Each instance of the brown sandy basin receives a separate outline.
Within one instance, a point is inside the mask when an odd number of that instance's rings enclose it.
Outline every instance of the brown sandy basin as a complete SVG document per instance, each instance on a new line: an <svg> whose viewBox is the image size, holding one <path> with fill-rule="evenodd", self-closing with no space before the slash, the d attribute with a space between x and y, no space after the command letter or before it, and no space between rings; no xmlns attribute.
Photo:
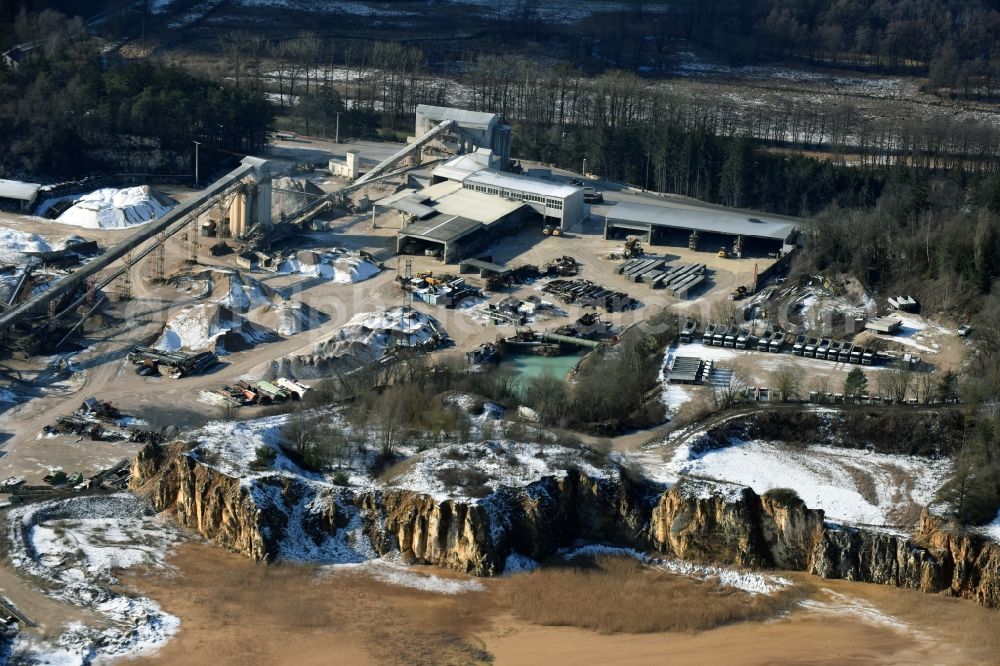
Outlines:
<svg viewBox="0 0 1000 666"><path fill-rule="evenodd" d="M994 660L1000 637L1000 614L963 601L876 586L815 579L793 573L790 577L815 588L813 608L800 608L770 621L736 624L698 633L603 634L572 627L535 625L514 616L508 603L505 579L483 581L486 591L446 595L382 583L358 571L322 575L315 567L292 565L265 567L205 544L187 543L169 559L174 571L133 572L125 577L126 584L153 598L183 621L181 631L156 655L136 662L159 664L467 664L492 659L496 664L790 664L983 664ZM464 576L436 568L414 567L415 574L466 580Z"/></svg>

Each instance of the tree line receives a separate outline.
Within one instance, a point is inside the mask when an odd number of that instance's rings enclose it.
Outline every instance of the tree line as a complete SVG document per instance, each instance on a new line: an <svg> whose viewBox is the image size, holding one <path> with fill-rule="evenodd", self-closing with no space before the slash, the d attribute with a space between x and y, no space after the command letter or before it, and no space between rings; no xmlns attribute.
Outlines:
<svg viewBox="0 0 1000 666"><path fill-rule="evenodd" d="M95 170L124 168L121 155L158 149L176 158L168 163L175 171L179 165L188 166L193 140L203 143L204 148L243 154L260 150L266 145L275 113L265 98L258 92L193 76L178 68L155 65L148 62L122 62L103 54L100 43L84 35L51 43L51 47L32 49L16 67L0 68L0 135L3 149L0 164L5 174L58 177L78 176Z"/></svg>
<svg viewBox="0 0 1000 666"><path fill-rule="evenodd" d="M879 118L845 103L830 107L777 96L766 104L748 106L743 101L684 95L619 69L589 79L568 63L544 64L515 54L464 54L462 71L443 76L429 70L426 54L416 47L392 43L321 39L308 31L291 40L271 43L242 32L220 37L227 64L225 78L238 87L274 94L288 124L298 131L332 137L339 119L341 137L411 131L413 114L418 104L452 105L496 113L515 126L514 154L577 170L586 164L602 176L648 189L683 194L718 203L797 215L814 213L831 204L846 207L872 205L889 170L899 166L938 171L1000 172L1000 130L987 123L897 118L890 108ZM800 151L823 151L825 160L802 159Z"/></svg>
<svg viewBox="0 0 1000 666"><path fill-rule="evenodd" d="M708 47L739 63L775 58L797 58L813 63L886 72L926 74L945 49L954 49L956 60L963 66L977 64L994 68L1000 42L1000 13L996 2L985 0L836 0L832 2L817 2L813 0L680 0L670 4L670 10L654 21L658 30Z"/></svg>

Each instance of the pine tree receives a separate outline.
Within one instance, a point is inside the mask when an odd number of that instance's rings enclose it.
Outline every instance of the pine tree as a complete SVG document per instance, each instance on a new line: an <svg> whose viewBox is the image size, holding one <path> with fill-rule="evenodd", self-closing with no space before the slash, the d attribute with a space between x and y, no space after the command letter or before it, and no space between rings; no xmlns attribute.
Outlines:
<svg viewBox="0 0 1000 666"><path fill-rule="evenodd" d="M857 397L863 394L867 390L868 381L863 371L859 368L853 368L848 374L844 386L844 394L851 397Z"/></svg>

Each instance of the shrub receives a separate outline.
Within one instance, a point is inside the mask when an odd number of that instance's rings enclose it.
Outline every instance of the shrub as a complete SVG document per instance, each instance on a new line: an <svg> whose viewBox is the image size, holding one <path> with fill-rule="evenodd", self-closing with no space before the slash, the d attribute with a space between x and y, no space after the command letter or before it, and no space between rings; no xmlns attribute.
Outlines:
<svg viewBox="0 0 1000 666"><path fill-rule="evenodd" d="M493 492L487 483L490 479L489 475L478 469L470 468L446 467L437 471L437 476L440 481L450 488L460 492L465 495L476 498L485 497Z"/></svg>
<svg viewBox="0 0 1000 666"><path fill-rule="evenodd" d="M805 502L801 499L796 491L790 488L774 488L765 492L763 496L790 507L805 506Z"/></svg>
<svg viewBox="0 0 1000 666"><path fill-rule="evenodd" d="M349 476L345 471L341 470L337 470L333 476L332 481L335 485L342 486L346 486L350 485Z"/></svg>
<svg viewBox="0 0 1000 666"><path fill-rule="evenodd" d="M462 461L466 460L470 457L470 453L468 450L454 446L450 446L442 452L441 456L447 460Z"/></svg>
<svg viewBox="0 0 1000 666"><path fill-rule="evenodd" d="M277 457L277 451L269 446L262 445L255 448L255 457L251 464L252 468L258 468L263 469L272 467Z"/></svg>

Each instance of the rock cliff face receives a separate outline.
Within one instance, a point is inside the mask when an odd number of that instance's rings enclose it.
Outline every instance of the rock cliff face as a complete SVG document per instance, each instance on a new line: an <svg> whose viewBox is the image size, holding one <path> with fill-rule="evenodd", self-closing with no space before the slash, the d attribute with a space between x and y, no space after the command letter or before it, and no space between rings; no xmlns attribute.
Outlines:
<svg viewBox="0 0 1000 666"><path fill-rule="evenodd" d="M960 530L946 524L939 518L926 511L922 515L917 538L927 545L939 558L942 570L941 589L949 589L953 595L976 600L982 604L993 607L1000 607L1000 544L980 535Z"/></svg>
<svg viewBox="0 0 1000 666"><path fill-rule="evenodd" d="M823 511L807 509L800 500L787 500L774 496L758 496L752 489L736 485L684 478L662 495L651 514L649 536L650 542L656 549L683 559L753 568L772 567L791 569L804 569L813 545L823 531Z"/></svg>
<svg viewBox="0 0 1000 666"><path fill-rule="evenodd" d="M237 479L222 474L186 455L177 446L167 447L145 446L133 460L131 472L131 488L135 490L145 486L157 511L175 510L178 521L223 547L259 561L267 559L274 553L260 532L264 524L259 507Z"/></svg>
<svg viewBox="0 0 1000 666"><path fill-rule="evenodd" d="M943 564L928 550L918 545L909 538L880 531L842 526L827 526L815 544L808 567L808 572L821 577L891 585L899 587L920 589L927 592L937 592L943 589Z"/></svg>
<svg viewBox="0 0 1000 666"><path fill-rule="evenodd" d="M925 512L918 533L910 538L881 531L827 524L821 511L807 508L797 497L772 492L762 496L738 485L685 478L654 498L622 477L595 479L575 470L562 477L546 477L522 488L503 488L482 500L438 500L424 494L395 489L368 490L336 489L304 479L274 473L244 480L223 474L178 447L145 447L132 464L132 489L149 494L158 510L175 509L178 521L223 547L262 562L282 557L288 541L303 542L302 548L322 548L327 541L361 539L378 556L396 552L413 562L443 566L481 576L499 575L512 551L540 560L579 539L659 551L681 559L743 567L803 570L821 577L877 583L936 592L945 590L990 606L1000 606L1000 546L981 536L963 533Z"/></svg>
<svg viewBox="0 0 1000 666"><path fill-rule="evenodd" d="M514 550L540 560L580 538L633 545L642 545L647 511L624 482L590 478L579 472L569 472L564 478L546 477L521 489L504 488L481 501L441 500L412 491L392 489L358 491L323 488L299 478L274 474L242 480L219 472L178 447L170 448L146 446L132 464L132 490L149 494L157 510L176 510L177 520L221 546L261 562L279 558L283 541L291 536L320 546L323 540L343 534L357 517L376 555L398 552L411 561L448 567L476 575L494 575L502 572L506 557Z"/></svg>
<svg viewBox="0 0 1000 666"><path fill-rule="evenodd" d="M380 493L366 493L356 496L356 501L369 526L368 534L377 553L382 556L398 550L405 558L421 563L439 565L477 575L491 575L498 572L498 561L490 534L489 518L481 506L450 500L439 502L428 496L407 491Z"/></svg>

